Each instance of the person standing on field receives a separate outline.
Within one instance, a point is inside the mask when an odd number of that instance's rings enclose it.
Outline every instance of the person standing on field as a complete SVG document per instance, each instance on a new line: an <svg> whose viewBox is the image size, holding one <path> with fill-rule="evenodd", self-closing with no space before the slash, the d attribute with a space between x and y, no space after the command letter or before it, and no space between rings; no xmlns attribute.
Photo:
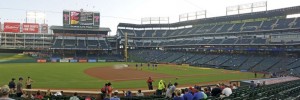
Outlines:
<svg viewBox="0 0 300 100"><path fill-rule="evenodd" d="M142 70L143 64L141 62L140 66L140 70Z"/></svg>
<svg viewBox="0 0 300 100"><path fill-rule="evenodd" d="M147 81L147 83L149 90L153 90L153 85L152 84L154 81L150 76Z"/></svg>
<svg viewBox="0 0 300 100"><path fill-rule="evenodd" d="M31 89L32 87L32 83L33 81L29 76L26 81L26 89Z"/></svg>
<svg viewBox="0 0 300 100"><path fill-rule="evenodd" d="M162 95L164 90L165 90L165 84L163 80L160 80L158 84L158 89L157 87L156 95Z"/></svg>
<svg viewBox="0 0 300 100"><path fill-rule="evenodd" d="M153 71L155 66L153 63L152 66Z"/></svg>
<svg viewBox="0 0 300 100"><path fill-rule="evenodd" d="M150 63L148 63L148 70L150 67Z"/></svg>

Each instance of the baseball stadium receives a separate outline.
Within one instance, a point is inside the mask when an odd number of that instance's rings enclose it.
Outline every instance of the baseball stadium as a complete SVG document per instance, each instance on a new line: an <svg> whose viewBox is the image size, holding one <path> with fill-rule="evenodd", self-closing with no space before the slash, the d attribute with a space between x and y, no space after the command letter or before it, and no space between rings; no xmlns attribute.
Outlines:
<svg viewBox="0 0 300 100"><path fill-rule="evenodd" d="M269 9L269 1L256 2L247 4L239 4L217 9L226 11L226 15L209 17L209 10L205 10L182 14L178 11L177 21L172 21L170 17L144 17L139 19L139 24L134 21L118 21L116 25L107 27L103 22L102 17L110 17L95 9L96 4L91 7L92 1L80 9L71 6L59 11L45 11L41 13L24 10L34 8L8 8L4 5L0 5L0 60L0 100L300 100L300 61L298 56L300 52L300 1L296 6L280 7ZM25 20L13 20L5 17L4 14L13 14L9 11L26 12ZM60 24L48 24L45 14L53 13ZM198 6L191 0L182 0L192 6ZM78 0L77 5L85 5L83 1ZM122 19L122 16L117 16L117 19ZM86 11L89 7L94 9ZM200 1L205 4L205 0Z"/></svg>

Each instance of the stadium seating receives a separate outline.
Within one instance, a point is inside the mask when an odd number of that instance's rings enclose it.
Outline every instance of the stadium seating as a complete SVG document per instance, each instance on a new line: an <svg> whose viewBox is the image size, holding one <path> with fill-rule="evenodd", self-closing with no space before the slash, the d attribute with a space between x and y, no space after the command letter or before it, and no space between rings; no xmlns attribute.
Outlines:
<svg viewBox="0 0 300 100"><path fill-rule="evenodd" d="M58 39L54 40L54 42L52 48L62 48L62 41L64 40L60 39Z"/></svg>
<svg viewBox="0 0 300 100"><path fill-rule="evenodd" d="M234 24L233 27L232 26L229 30L229 32L240 32L242 27L244 24L245 23L236 23L238 24Z"/></svg>
<svg viewBox="0 0 300 100"><path fill-rule="evenodd" d="M258 64L252 69L250 70L255 71L265 71L271 67L275 64L279 62L281 59L276 57L266 57L263 61Z"/></svg>
<svg viewBox="0 0 300 100"><path fill-rule="evenodd" d="M224 44L235 44L237 40L236 38L231 38L233 39L226 39L221 43Z"/></svg>
<svg viewBox="0 0 300 100"><path fill-rule="evenodd" d="M134 61L143 62L147 63L148 62L170 63L179 64L189 64L194 66L211 67L216 67L228 69L233 70L249 71L264 72L270 72L272 73L277 72L288 71L291 69L296 69L300 67L300 61L296 58L286 58L278 56L255 56L251 55L229 54L201 54L182 52L167 51L155 50L130 50L129 53L129 58Z"/></svg>
<svg viewBox="0 0 300 100"><path fill-rule="evenodd" d="M156 32L154 33L152 37L163 37L163 33L164 34L168 31L166 30L156 30Z"/></svg>
<svg viewBox="0 0 300 100"><path fill-rule="evenodd" d="M266 44L266 41L268 40L261 38L257 38L253 39L252 45L253 44Z"/></svg>
<svg viewBox="0 0 300 100"><path fill-rule="evenodd" d="M76 44L77 46L77 41L75 40L68 39L64 39L63 42L64 48L75 48Z"/></svg>
<svg viewBox="0 0 300 100"><path fill-rule="evenodd" d="M256 31L261 24L263 22L260 21L256 21L258 22L249 22L245 23L244 27L243 25L242 31L247 32L251 32Z"/></svg>
<svg viewBox="0 0 300 100"><path fill-rule="evenodd" d="M300 28L300 18L297 18L295 22L293 24L295 25L291 28Z"/></svg>
<svg viewBox="0 0 300 100"><path fill-rule="evenodd" d="M217 25L215 26L210 30L206 33L214 33L224 25Z"/></svg>
<svg viewBox="0 0 300 100"><path fill-rule="evenodd" d="M98 46L99 44L97 40L87 40L87 45L90 46Z"/></svg>
<svg viewBox="0 0 300 100"><path fill-rule="evenodd" d="M235 24L226 24L224 25L223 26L223 27L217 30L217 33L227 33L229 29L230 28Z"/></svg>
<svg viewBox="0 0 300 100"><path fill-rule="evenodd" d="M205 64L215 66L217 67L220 67L221 63L222 64L231 58L231 56L227 55L222 55L218 57L213 60L210 61Z"/></svg>
<svg viewBox="0 0 300 100"><path fill-rule="evenodd" d="M109 47L106 41L104 40L99 40L100 48L107 49L109 49Z"/></svg>
<svg viewBox="0 0 300 100"><path fill-rule="evenodd" d="M268 30L272 30L274 25L275 24L277 20L270 20L268 21L263 21L263 23L260 27L259 30L265 31Z"/></svg>
<svg viewBox="0 0 300 100"><path fill-rule="evenodd" d="M273 28L275 29L284 29L292 27L292 24L291 24L295 19L296 18L291 18L289 19L278 19L277 23L274 25L277 26Z"/></svg>
<svg viewBox="0 0 300 100"><path fill-rule="evenodd" d="M253 56L249 58L248 59L245 63L244 62L241 66L241 67L238 68L241 70L248 70L260 63L264 58L263 57L259 57Z"/></svg>
<svg viewBox="0 0 300 100"><path fill-rule="evenodd" d="M138 37L142 37L143 35L146 31L144 30L135 30L134 33L135 31L135 36Z"/></svg>
<svg viewBox="0 0 300 100"><path fill-rule="evenodd" d="M233 55L232 58L227 61L228 62L223 63L223 65L222 66L226 69L230 69L234 70L239 68L248 58L248 56L238 55Z"/></svg>
<svg viewBox="0 0 300 100"><path fill-rule="evenodd" d="M82 49L86 48L86 41L84 40L78 40L78 44L76 48L82 48Z"/></svg>
<svg viewBox="0 0 300 100"><path fill-rule="evenodd" d="M244 38L246 39L240 39L235 43L238 44L249 44L254 40L250 39Z"/></svg>
<svg viewBox="0 0 300 100"><path fill-rule="evenodd" d="M292 65L290 64L294 63L298 61L298 58L282 58L277 64L273 65L273 67L267 70L270 72L278 72L284 70L286 70L285 66Z"/></svg>

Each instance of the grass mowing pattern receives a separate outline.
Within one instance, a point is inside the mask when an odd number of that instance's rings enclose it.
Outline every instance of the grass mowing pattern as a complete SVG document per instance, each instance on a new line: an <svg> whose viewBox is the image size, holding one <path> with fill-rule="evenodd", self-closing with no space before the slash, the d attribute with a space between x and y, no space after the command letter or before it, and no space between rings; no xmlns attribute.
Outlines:
<svg viewBox="0 0 300 100"><path fill-rule="evenodd" d="M100 89L104 84L110 80L103 80L88 76L84 72L84 70L89 68L96 67L103 67L112 66L115 64L121 64L119 63L13 63L9 64L0 64L0 85L8 84L12 77L17 78L21 76L26 79L28 75L36 82L33 82L33 88L48 88L71 89ZM205 69L197 67L184 67L165 65L159 65L157 70L147 69L146 65L145 63L143 71L149 71L155 73L161 73L178 76L178 81L174 78L163 78L167 83L168 81L177 82L180 84L195 84L201 82L209 82L223 80L231 80L248 79L254 77L252 73L247 73L243 72L233 73L235 71L229 71L221 69ZM124 81L112 82L114 88L147 88L146 82L146 78L142 80L136 80ZM155 79L154 86L155 88L158 83L159 79ZM129 65L134 69L134 62Z"/></svg>

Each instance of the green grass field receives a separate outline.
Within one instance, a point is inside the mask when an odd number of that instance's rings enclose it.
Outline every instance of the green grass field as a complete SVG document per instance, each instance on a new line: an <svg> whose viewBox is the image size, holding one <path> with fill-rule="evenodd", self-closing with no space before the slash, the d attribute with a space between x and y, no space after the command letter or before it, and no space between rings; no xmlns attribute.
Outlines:
<svg viewBox="0 0 300 100"><path fill-rule="evenodd" d="M120 62L116 63L110 62L112 63L106 63L8 63L0 64L0 85L8 84L11 78L17 78L21 77L26 78L29 76L35 81L33 84L33 88L43 88L48 89L46 88L61 89L98 89L102 87L104 83L110 80L103 80L95 78L85 74L84 70L89 68L96 67L112 66L116 64L120 64ZM249 79L254 77L253 73L240 72L223 70L224 69L205 69L198 67L184 67L167 65L160 65L158 70L142 70L145 71L149 71L155 73L161 73L178 76L178 81L174 78L163 78L166 82L170 81L174 82L178 82L180 85L185 84L198 84L208 82L213 82L223 80L236 80ZM124 81L112 82L114 88L147 88L146 79L141 80L136 80ZM155 88L159 79L155 79L154 86ZM185 70L176 70L175 71L176 67L180 68ZM134 67L134 62L130 64Z"/></svg>

